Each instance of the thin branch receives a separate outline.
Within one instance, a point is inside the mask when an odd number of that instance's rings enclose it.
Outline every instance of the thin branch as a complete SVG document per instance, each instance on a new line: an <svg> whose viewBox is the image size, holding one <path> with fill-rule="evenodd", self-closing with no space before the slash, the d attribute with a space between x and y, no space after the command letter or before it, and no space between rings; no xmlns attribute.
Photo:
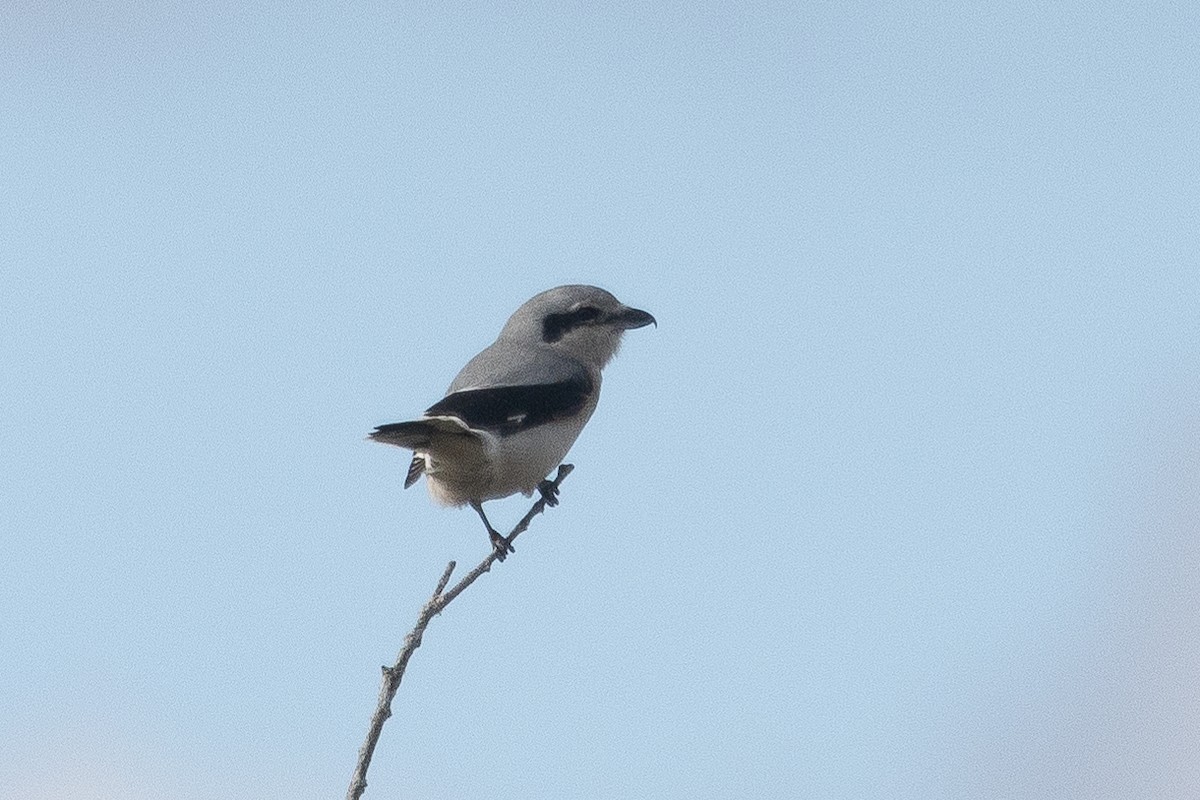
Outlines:
<svg viewBox="0 0 1200 800"><path fill-rule="evenodd" d="M493 549L486 558L449 590L444 591L457 564L453 561L449 562L437 584L434 593L422 607L414 627L405 637L404 644L392 667L382 666L383 677L377 705L372 715L366 739L360 751L347 794L347 800L359 800L367 787L366 775L385 722L392 714L391 705L412 654L421 645L424 632L432 618L437 615L454 599L483 574L489 571L499 554ZM547 496L544 492L507 537L510 542L527 529L533 518L544 510L547 504ZM574 468L569 464L561 464L550 486L551 494Z"/></svg>

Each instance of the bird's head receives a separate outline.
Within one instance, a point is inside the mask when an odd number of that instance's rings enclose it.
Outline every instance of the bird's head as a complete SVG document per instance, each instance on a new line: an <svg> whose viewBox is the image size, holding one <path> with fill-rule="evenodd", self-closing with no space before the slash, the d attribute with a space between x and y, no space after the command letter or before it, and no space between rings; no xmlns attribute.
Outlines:
<svg viewBox="0 0 1200 800"><path fill-rule="evenodd" d="M501 338L510 337L526 342L538 341L563 352L583 362L602 368L617 353L624 331L657 323L652 315L644 311L623 305L610 293L597 287L585 285L564 285L543 292L530 299L514 312L501 332Z"/></svg>

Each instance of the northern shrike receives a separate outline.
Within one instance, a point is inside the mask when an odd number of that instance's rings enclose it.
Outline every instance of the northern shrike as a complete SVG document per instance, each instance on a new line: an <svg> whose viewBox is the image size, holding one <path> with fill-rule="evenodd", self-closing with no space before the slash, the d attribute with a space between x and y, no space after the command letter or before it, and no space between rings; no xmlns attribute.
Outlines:
<svg viewBox="0 0 1200 800"><path fill-rule="evenodd" d="M440 504L454 506L470 505L480 515L500 560L513 550L511 543L490 525L481 503L521 492L527 496L538 489L549 505L556 505L555 491L546 476L565 456L596 408L601 384L601 370L617 352L624 331L657 323L650 313L623 305L606 290L586 285L565 285L540 293L523 304L508 320L496 341L469 361L451 383L445 397L429 408L419 420L382 425L368 436L374 440L414 450L405 483L407 489L425 473L430 494Z"/></svg>

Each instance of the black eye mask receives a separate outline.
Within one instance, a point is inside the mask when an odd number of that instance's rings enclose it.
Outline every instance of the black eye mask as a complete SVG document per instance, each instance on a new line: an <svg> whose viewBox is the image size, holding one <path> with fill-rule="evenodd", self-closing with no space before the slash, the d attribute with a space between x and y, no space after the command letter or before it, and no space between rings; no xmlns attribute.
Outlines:
<svg viewBox="0 0 1200 800"><path fill-rule="evenodd" d="M556 342L573 329L590 323L596 320L600 315L599 309L591 306L584 306L566 313L547 315L543 321L543 340L549 343Z"/></svg>

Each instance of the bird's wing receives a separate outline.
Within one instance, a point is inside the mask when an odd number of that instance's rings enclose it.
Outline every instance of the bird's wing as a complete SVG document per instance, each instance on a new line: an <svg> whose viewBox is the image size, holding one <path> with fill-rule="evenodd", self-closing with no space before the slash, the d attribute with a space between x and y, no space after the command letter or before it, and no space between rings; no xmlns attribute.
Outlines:
<svg viewBox="0 0 1200 800"><path fill-rule="evenodd" d="M451 384L447 396L426 411L426 418L448 416L460 420L474 430L483 430L503 435L572 416L580 412L599 388L598 379L580 362L546 347L525 344L502 338L476 356L462 369Z"/></svg>
<svg viewBox="0 0 1200 800"><path fill-rule="evenodd" d="M578 375L551 383L494 386L485 388L475 388L452 392L425 412L428 418L451 417L462 421L473 430L482 430L505 435L578 414L586 405L595 388L593 382L585 371Z"/></svg>

